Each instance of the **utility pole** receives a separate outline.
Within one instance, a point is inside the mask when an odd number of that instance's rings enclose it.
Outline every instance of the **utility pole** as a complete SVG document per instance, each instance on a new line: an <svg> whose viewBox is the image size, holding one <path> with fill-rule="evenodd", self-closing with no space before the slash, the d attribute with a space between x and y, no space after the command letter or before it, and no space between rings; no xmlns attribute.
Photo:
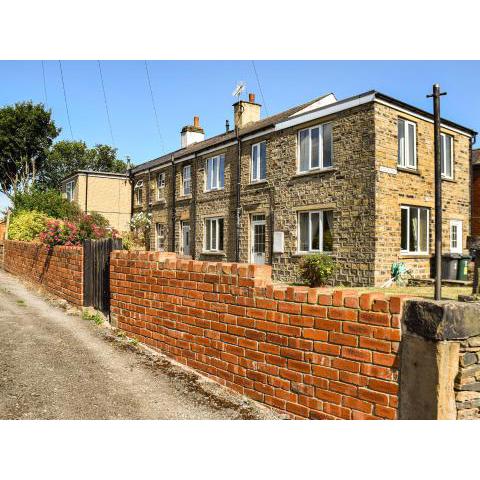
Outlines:
<svg viewBox="0 0 480 480"><path fill-rule="evenodd" d="M427 95L427 98L433 98L434 116L434 144L435 178L435 291L434 296L435 300L441 300L442 294L442 287L441 282L442 278L442 189L441 166L441 136L440 129L441 125L440 106L440 96L446 95L446 92L440 93L440 84L433 84L432 95Z"/></svg>

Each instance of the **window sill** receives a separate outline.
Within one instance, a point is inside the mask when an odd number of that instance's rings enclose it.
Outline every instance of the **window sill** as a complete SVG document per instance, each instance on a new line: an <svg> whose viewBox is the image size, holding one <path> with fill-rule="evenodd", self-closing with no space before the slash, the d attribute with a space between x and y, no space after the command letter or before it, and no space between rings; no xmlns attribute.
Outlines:
<svg viewBox="0 0 480 480"><path fill-rule="evenodd" d="M402 167L397 165L397 167L396 167L398 172L402 172L411 174L419 176L421 176L421 174L419 170L415 168Z"/></svg>
<svg viewBox="0 0 480 480"><path fill-rule="evenodd" d="M263 180L251 181L250 182L247 186L252 186L250 187L258 186L256 185L262 186L268 183L268 180L264 179Z"/></svg>
<svg viewBox="0 0 480 480"><path fill-rule="evenodd" d="M188 200L192 198L192 194L187 194L189 195L180 195L178 198L179 201L184 200Z"/></svg>
<svg viewBox="0 0 480 480"><path fill-rule="evenodd" d="M307 172L299 172L295 174L292 178L293 179L300 178L308 176L320 175L328 173L334 172L338 169L335 167L329 167L327 168L311 170Z"/></svg>
<svg viewBox="0 0 480 480"><path fill-rule="evenodd" d="M314 251L310 252L296 252L290 256L295 257L303 257L308 255L321 254L332 256L333 254L333 252L320 251Z"/></svg>
<svg viewBox="0 0 480 480"><path fill-rule="evenodd" d="M428 253L405 253L401 252L400 254L402 259L425 259L430 258L431 255Z"/></svg>
<svg viewBox="0 0 480 480"><path fill-rule="evenodd" d="M455 178L443 177L442 175L442 181L453 183L457 183L457 180L453 179Z"/></svg>
<svg viewBox="0 0 480 480"><path fill-rule="evenodd" d="M225 190L224 186L223 188L220 188L208 190L204 190L204 194L205 193L220 192Z"/></svg>
<svg viewBox="0 0 480 480"><path fill-rule="evenodd" d="M202 250L201 255L220 256L224 256L226 255L225 251L203 251Z"/></svg>

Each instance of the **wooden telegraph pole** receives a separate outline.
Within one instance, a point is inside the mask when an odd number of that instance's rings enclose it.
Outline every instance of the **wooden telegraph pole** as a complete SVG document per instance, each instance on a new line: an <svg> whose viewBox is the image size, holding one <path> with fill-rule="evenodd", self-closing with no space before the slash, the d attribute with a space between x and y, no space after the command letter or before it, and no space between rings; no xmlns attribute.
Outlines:
<svg viewBox="0 0 480 480"><path fill-rule="evenodd" d="M434 147L435 169L435 294L434 296L435 300L441 300L442 294L441 295L442 284L441 286L442 268L442 190L441 167L441 140L440 129L441 125L440 108L440 96L446 95L446 92L440 93L440 84L434 84L432 94L426 96L433 99L434 115Z"/></svg>

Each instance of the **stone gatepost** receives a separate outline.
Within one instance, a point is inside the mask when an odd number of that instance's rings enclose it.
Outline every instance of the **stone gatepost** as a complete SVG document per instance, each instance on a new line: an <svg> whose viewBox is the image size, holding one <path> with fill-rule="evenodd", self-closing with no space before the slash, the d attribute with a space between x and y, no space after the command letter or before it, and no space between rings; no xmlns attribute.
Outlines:
<svg viewBox="0 0 480 480"><path fill-rule="evenodd" d="M472 236L467 238L467 246L475 255L474 277L473 282L473 288L472 295L476 296L480 295L480 237L476 236Z"/></svg>
<svg viewBox="0 0 480 480"><path fill-rule="evenodd" d="M480 419L480 304L448 301L407 300L404 307L402 321L402 329L403 333L400 360L400 390L399 419Z"/></svg>

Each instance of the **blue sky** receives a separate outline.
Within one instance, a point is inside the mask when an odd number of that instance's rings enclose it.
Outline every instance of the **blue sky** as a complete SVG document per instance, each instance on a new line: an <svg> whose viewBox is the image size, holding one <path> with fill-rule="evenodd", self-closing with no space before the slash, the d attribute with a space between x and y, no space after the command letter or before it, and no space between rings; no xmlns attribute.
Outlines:
<svg viewBox="0 0 480 480"><path fill-rule="evenodd" d="M115 143L121 158L129 155L134 163L138 164L179 147L181 127L192 122L193 115L198 115L208 137L224 131L226 118L233 125L232 92L238 80L246 80L248 92L256 92L258 102L263 103L251 61L149 61L148 65L161 133L161 140L158 134L147 80L144 61L102 61L102 69ZM442 98L442 116L480 132L480 95L478 88L480 61L255 61L267 109L270 115L328 92L334 92L339 99L375 89L431 112L431 101L424 96L430 92L432 83L439 82L448 95ZM106 114L97 61L62 61L65 85L73 134L73 138L85 140L90 147L97 143L112 144ZM45 96L41 61L0 61L0 106L25 100L45 103ZM58 61L45 61L47 104L52 110L54 121L63 129L59 139L71 139L66 112ZM0 196L0 208L6 204L6 200ZM263 108L263 117L268 112Z"/></svg>

